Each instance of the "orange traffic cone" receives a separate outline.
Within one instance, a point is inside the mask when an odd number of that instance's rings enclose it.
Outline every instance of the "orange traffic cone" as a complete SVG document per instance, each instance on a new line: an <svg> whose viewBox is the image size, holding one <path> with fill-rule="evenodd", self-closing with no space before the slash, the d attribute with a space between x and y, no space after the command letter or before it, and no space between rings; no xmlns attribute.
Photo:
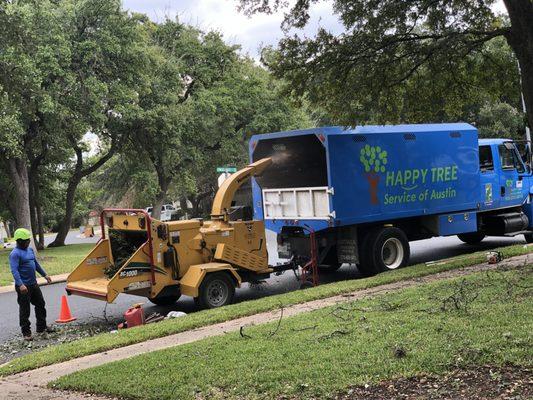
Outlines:
<svg viewBox="0 0 533 400"><path fill-rule="evenodd" d="M62 295L61 302L61 306L59 318L54 322L59 323L67 323L76 320L76 318L72 317L68 304L66 295Z"/></svg>

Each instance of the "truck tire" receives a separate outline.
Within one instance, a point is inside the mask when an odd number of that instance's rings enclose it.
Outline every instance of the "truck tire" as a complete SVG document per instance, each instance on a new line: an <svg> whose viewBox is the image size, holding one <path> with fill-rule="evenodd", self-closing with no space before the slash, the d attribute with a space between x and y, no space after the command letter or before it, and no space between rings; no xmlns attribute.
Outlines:
<svg viewBox="0 0 533 400"><path fill-rule="evenodd" d="M235 284L232 278L226 272L213 272L206 275L201 284L199 290L199 296L195 298L196 304L202 309L208 309L220 307L229 304L233 301L235 290Z"/></svg>
<svg viewBox="0 0 533 400"><path fill-rule="evenodd" d="M380 227L369 232L363 240L362 247L361 261L358 267L361 272L366 275L371 275L404 267L408 262L410 254L410 249L408 239L403 231L395 227Z"/></svg>
<svg viewBox="0 0 533 400"><path fill-rule="evenodd" d="M338 260L337 254L336 247L332 247L328 252L322 263L318 267L319 272L322 273L332 273L338 270L342 265L342 263L339 263Z"/></svg>
<svg viewBox="0 0 533 400"><path fill-rule="evenodd" d="M180 297L179 295L176 295L172 296L158 296L154 298L149 298L150 302L151 302L156 305L161 306L166 306L174 304Z"/></svg>
<svg viewBox="0 0 533 400"><path fill-rule="evenodd" d="M479 243L485 238L485 234L477 232L473 232L471 233L466 233L457 235L458 238L463 242L470 245L474 245Z"/></svg>

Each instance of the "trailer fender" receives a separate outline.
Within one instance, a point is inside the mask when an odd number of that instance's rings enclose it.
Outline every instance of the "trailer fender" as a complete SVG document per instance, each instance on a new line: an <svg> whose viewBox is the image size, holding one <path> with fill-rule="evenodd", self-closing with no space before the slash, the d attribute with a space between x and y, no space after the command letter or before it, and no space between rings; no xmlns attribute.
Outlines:
<svg viewBox="0 0 533 400"><path fill-rule="evenodd" d="M219 271L228 271L235 280L236 282L236 287L240 287L242 280L238 273L230 264L224 263L210 262L191 266L180 281L180 289L182 294L193 297L198 297L199 293L199 288L206 274Z"/></svg>

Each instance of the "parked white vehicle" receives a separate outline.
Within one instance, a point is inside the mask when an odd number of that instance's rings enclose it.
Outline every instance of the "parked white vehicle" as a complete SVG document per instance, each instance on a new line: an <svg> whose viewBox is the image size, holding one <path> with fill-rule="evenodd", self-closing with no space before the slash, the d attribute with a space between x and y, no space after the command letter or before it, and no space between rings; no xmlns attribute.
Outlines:
<svg viewBox="0 0 533 400"><path fill-rule="evenodd" d="M162 221L167 221L171 220L173 216L178 210L171 204L164 204L161 209L161 215L159 220ZM148 207L144 210L151 216L152 216L153 207Z"/></svg>

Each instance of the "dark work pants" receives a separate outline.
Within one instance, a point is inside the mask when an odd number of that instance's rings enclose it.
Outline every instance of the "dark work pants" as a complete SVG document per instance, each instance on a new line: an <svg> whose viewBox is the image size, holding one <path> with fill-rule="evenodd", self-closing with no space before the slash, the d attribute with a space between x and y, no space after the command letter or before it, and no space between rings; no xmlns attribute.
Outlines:
<svg viewBox="0 0 533 400"><path fill-rule="evenodd" d="M35 307L36 322L36 328L37 332L41 332L45 330L46 326L46 315L45 302L40 287L37 285L26 285L28 292L24 294L20 292L20 288L16 285L17 297L17 301L19 305L19 322L23 335L31 335L30 320L29 321L30 314L30 308L32 303Z"/></svg>

